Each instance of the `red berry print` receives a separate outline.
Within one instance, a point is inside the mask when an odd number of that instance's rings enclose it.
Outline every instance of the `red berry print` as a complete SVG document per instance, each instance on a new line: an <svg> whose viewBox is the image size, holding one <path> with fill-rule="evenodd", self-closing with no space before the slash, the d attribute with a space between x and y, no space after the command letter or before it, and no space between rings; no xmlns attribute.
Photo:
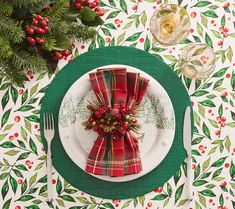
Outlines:
<svg viewBox="0 0 235 209"><path fill-rule="evenodd" d="M16 206L15 209L21 209L21 207L20 206Z"/></svg>
<svg viewBox="0 0 235 209"><path fill-rule="evenodd" d="M83 45L82 44L81 49L84 49L85 47L85 45Z"/></svg>
<svg viewBox="0 0 235 209"><path fill-rule="evenodd" d="M140 38L139 40L141 44L142 43L144 42L144 38Z"/></svg>
<svg viewBox="0 0 235 209"><path fill-rule="evenodd" d="M194 18L198 15L197 14L196 12L192 12L190 16L192 17L190 18Z"/></svg>
<svg viewBox="0 0 235 209"><path fill-rule="evenodd" d="M224 116L222 116L221 119L222 122L225 122L226 121L226 117Z"/></svg>
<svg viewBox="0 0 235 209"><path fill-rule="evenodd" d="M223 181L225 182L222 182L220 186L225 187L226 187L227 183L228 182Z"/></svg>
<svg viewBox="0 0 235 209"><path fill-rule="evenodd" d="M31 76L28 78L32 79L35 77Z"/></svg>
<svg viewBox="0 0 235 209"><path fill-rule="evenodd" d="M132 10L135 10L133 11L137 10L138 6L137 5L133 5L135 6L132 6Z"/></svg>
<svg viewBox="0 0 235 209"><path fill-rule="evenodd" d="M216 130L215 135L219 136L220 134L220 130Z"/></svg>
<svg viewBox="0 0 235 209"><path fill-rule="evenodd" d="M20 178L18 181L18 184L22 184L23 182L22 178L21 180Z"/></svg>
<svg viewBox="0 0 235 209"><path fill-rule="evenodd" d="M28 169L31 169L33 167L30 165L29 164Z"/></svg>
<svg viewBox="0 0 235 209"><path fill-rule="evenodd" d="M228 2L227 2L223 5L226 7L230 7L230 3Z"/></svg>
<svg viewBox="0 0 235 209"><path fill-rule="evenodd" d="M24 93L24 90L23 89L19 89L18 93L20 94L20 95Z"/></svg>
<svg viewBox="0 0 235 209"><path fill-rule="evenodd" d="M109 43L110 41L110 37L107 37L106 39L106 43Z"/></svg>
<svg viewBox="0 0 235 209"><path fill-rule="evenodd" d="M226 76L226 78L230 78L231 76L231 74L227 73Z"/></svg>
<svg viewBox="0 0 235 209"><path fill-rule="evenodd" d="M152 202L148 202L147 206L150 207L152 206Z"/></svg>
<svg viewBox="0 0 235 209"><path fill-rule="evenodd" d="M190 31L190 33L193 33L194 31L195 30L191 28Z"/></svg>
<svg viewBox="0 0 235 209"><path fill-rule="evenodd" d="M12 135L11 136L10 134L9 139L11 142L14 138L14 136Z"/></svg>
<svg viewBox="0 0 235 209"><path fill-rule="evenodd" d="M52 179L52 184L56 184L56 180L54 179Z"/></svg>
<svg viewBox="0 0 235 209"><path fill-rule="evenodd" d="M20 120L20 116L15 116L14 120L15 122L19 122Z"/></svg>
<svg viewBox="0 0 235 209"><path fill-rule="evenodd" d="M30 160L26 160L25 164L28 166L31 164Z"/></svg>
<svg viewBox="0 0 235 209"><path fill-rule="evenodd" d="M120 20L119 19L115 19L114 23L117 24L121 23L120 22Z"/></svg>
<svg viewBox="0 0 235 209"><path fill-rule="evenodd" d="M222 46L223 45L223 41L219 41L218 44L218 46Z"/></svg>
<svg viewBox="0 0 235 209"><path fill-rule="evenodd" d="M204 148L203 144L202 146L201 144L199 147L199 150L203 150Z"/></svg>
<svg viewBox="0 0 235 209"><path fill-rule="evenodd" d="M229 166L229 163L226 163L225 166L225 168L229 168L230 164Z"/></svg>
<svg viewBox="0 0 235 209"><path fill-rule="evenodd" d="M14 133L14 137L18 138L17 137L20 135L18 133Z"/></svg>
<svg viewBox="0 0 235 209"><path fill-rule="evenodd" d="M214 201L211 199L209 199L209 202L212 203Z"/></svg>

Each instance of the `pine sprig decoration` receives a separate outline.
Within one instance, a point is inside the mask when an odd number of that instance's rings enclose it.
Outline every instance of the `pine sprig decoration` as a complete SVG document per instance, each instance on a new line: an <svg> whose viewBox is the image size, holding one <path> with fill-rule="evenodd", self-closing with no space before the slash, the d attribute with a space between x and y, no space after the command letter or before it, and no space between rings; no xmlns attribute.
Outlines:
<svg viewBox="0 0 235 209"><path fill-rule="evenodd" d="M70 25L70 27L68 31L68 35L74 38L76 37L77 39L82 40L86 40L94 38L94 37L96 34L96 30L94 30L94 29L87 26L82 25L77 23L74 23Z"/></svg>
<svg viewBox="0 0 235 209"><path fill-rule="evenodd" d="M39 0L11 0L7 1L10 2L13 7L18 8L27 8L31 7L35 5L39 2L41 1Z"/></svg>
<svg viewBox="0 0 235 209"><path fill-rule="evenodd" d="M19 85L22 85L27 78L24 74L29 70L36 72L48 70L52 74L56 68L58 60L71 55L72 44L75 38L83 41L91 39L95 36L96 30L85 25L97 26L103 23L103 20L98 16L102 16L104 12L98 7L99 0L93 0L93 2L82 0L36 0L0 0L0 14L2 14L0 21L0 79L3 75L10 81Z"/></svg>
<svg viewBox="0 0 235 209"><path fill-rule="evenodd" d="M22 40L25 36L25 34L22 28L18 26L20 24L12 19L3 17L1 18L0 19L0 33L4 35L9 38L12 42L17 43L21 42Z"/></svg>
<svg viewBox="0 0 235 209"><path fill-rule="evenodd" d="M13 6L9 4L5 1L4 0L0 0L0 13L2 16L9 17L13 12Z"/></svg>
<svg viewBox="0 0 235 209"><path fill-rule="evenodd" d="M66 13L68 12L70 6L70 2L67 0L57 0L55 4L51 9L50 12L47 13L49 18L51 17L52 18L56 18L54 17L60 18Z"/></svg>
<svg viewBox="0 0 235 209"><path fill-rule="evenodd" d="M38 55L32 55L25 50L19 49L20 48L13 50L12 63L16 66L17 66L21 69L31 70L35 72L36 71L43 71L47 69L47 65L45 60Z"/></svg>

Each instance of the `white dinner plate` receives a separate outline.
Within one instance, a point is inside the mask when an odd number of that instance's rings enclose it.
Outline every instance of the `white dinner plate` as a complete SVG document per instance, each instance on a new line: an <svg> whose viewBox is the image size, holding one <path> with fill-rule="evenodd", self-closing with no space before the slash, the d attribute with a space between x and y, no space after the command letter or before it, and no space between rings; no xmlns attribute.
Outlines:
<svg viewBox="0 0 235 209"><path fill-rule="evenodd" d="M167 155L173 143L175 131L175 116L173 106L169 97L166 91L158 82L145 72L131 66L122 65L116 64L118 65L108 65L100 67L99 68L125 67L128 72L138 72L142 76L150 80L146 93L141 104L140 110L138 114L138 121L141 125L141 131L144 135L143 139L139 141L140 153L143 169L140 173L128 175L121 177L113 177L90 174L96 177L103 180L115 182L121 182L133 180L142 176L153 170L157 166L158 166ZM60 140L66 152L73 162L83 170L85 171L86 164L89 153L98 135L94 132L85 130L81 123L89 117L89 112L86 107L88 105L88 101L95 99L95 95L92 89L89 79L89 73L96 70L95 68L78 79L69 89L66 93L62 101L59 112L59 117L58 121Z"/></svg>

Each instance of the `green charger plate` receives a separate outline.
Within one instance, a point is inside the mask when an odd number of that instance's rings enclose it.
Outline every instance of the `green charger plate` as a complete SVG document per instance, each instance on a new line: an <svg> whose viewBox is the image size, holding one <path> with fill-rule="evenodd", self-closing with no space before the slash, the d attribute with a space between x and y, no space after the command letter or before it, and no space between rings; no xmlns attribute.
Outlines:
<svg viewBox="0 0 235 209"><path fill-rule="evenodd" d="M103 47L83 54L75 59L64 67L56 76L51 83L45 94L41 108L40 127L43 127L42 115L46 112L53 112L55 116L55 136L52 143L52 159L53 165L60 175L64 177L71 185L85 192L95 196L110 199L124 199L131 198L145 194L152 191L156 188L162 186L179 168L186 156L186 152L183 146L183 123L184 113L187 106L191 106L189 96L184 86L181 81L171 68L160 59L144 51L138 49L127 47L116 46L114 47ZM176 121L176 127L174 141L172 146L169 152L163 161L154 170L139 178L128 182L110 182L99 179L85 172L80 168L69 158L62 145L60 139L58 127L58 114L61 103L64 96L72 84L84 74L91 70L103 66L113 64L120 64L132 66L146 72L160 83L169 95L174 109ZM41 128L41 133L46 151L47 144L43 134L43 128ZM193 119L192 124L193 129Z"/></svg>

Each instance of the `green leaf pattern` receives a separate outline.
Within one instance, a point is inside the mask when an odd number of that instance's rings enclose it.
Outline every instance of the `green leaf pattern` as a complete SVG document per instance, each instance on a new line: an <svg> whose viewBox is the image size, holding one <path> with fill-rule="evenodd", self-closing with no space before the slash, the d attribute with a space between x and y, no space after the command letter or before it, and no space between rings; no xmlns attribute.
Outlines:
<svg viewBox="0 0 235 209"><path fill-rule="evenodd" d="M131 46L142 49L162 59L173 68L189 92L193 107L195 120L194 135L192 141L192 166L194 198L189 208L201 209L210 208L234 208L235 188L235 142L234 138L235 118L235 67L234 45L235 33L234 28L235 6L233 1L217 0L186 1L176 0L169 1L141 0L103 0L100 5L106 12L103 18L105 22L98 30L98 34L93 42L78 43L77 49L73 51L74 56L78 55L77 50L80 54L98 47L113 45ZM25 86L20 87L12 86L9 81L3 78L0 84L0 99L1 103L0 112L1 121L0 138L0 188L1 192L0 203L0 208L7 209L13 209L19 206L26 209L53 208L84 209L131 208L156 208L160 209L167 208L187 208L186 190L186 164L182 165L172 178L161 187L145 195L126 200L106 200L86 194L70 185L54 169L53 174L53 182L54 202L46 203L47 192L46 161L46 155L40 137L39 128L39 120L40 106L46 89L53 78L43 72L40 76L34 74L35 81L27 82ZM186 39L176 46L166 46L159 43L153 38L149 30L150 19L155 9L160 7L161 3L167 3L180 4L185 7L191 18L191 32ZM206 80L195 82L182 75L177 65L179 61L181 51L187 44L193 42L199 42L204 43L212 47L216 55L216 65L215 72ZM203 49L194 53L201 55ZM196 18L192 17L195 12Z"/></svg>

